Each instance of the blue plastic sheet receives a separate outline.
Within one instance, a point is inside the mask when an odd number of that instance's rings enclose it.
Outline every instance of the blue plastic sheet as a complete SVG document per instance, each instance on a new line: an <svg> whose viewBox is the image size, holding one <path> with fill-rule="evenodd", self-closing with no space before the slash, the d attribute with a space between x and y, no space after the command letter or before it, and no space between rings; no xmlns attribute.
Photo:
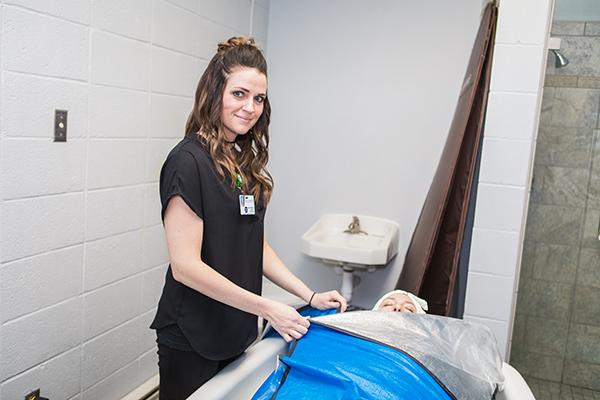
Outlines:
<svg viewBox="0 0 600 400"><path fill-rule="evenodd" d="M334 308L325 310L320 310L309 306L304 306L296 311L301 315L307 317L314 317L334 314L338 311ZM262 338L273 337L277 336L281 337L278 332L269 325L267 325L265 333Z"/></svg>
<svg viewBox="0 0 600 400"><path fill-rule="evenodd" d="M380 343L344 333L319 324L313 321L307 334L300 340L293 342L290 353L282 357L276 369L263 384L252 398L256 400L277 399L281 400L322 399L332 400L369 399L375 400L398 399L425 400L443 400L452 399L445 389L424 367L409 356L398 350Z"/></svg>

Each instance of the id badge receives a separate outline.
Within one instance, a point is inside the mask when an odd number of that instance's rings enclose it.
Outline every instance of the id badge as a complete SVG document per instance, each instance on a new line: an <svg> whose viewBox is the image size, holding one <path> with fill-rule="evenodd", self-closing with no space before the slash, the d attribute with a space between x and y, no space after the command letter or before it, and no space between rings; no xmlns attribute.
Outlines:
<svg viewBox="0 0 600 400"><path fill-rule="evenodd" d="M255 211L254 196L252 195L239 195L240 213L242 215L255 215Z"/></svg>

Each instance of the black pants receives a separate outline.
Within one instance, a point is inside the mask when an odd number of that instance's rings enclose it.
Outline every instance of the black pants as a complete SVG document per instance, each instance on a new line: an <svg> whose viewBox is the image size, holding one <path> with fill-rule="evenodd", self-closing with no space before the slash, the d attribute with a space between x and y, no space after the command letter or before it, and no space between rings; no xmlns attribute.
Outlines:
<svg viewBox="0 0 600 400"><path fill-rule="evenodd" d="M207 359L192 351L181 351L158 344L160 386L159 391L160 400L185 400L197 389L231 362L237 358L238 356L225 360L217 361Z"/></svg>

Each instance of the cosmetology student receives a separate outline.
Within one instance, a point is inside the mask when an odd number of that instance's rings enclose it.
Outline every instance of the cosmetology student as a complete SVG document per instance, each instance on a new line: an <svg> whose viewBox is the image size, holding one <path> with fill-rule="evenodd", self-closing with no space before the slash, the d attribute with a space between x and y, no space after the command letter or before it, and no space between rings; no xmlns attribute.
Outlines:
<svg viewBox="0 0 600 400"><path fill-rule="evenodd" d="M170 260L165 283L155 318L150 327L157 330L161 399L184 399L246 349L257 337L257 316L263 317L288 341L302 337L307 331L310 322L287 305L261 297L262 276L319 309L336 308L346 309L346 300L336 291L315 293L289 271L264 238L264 215L273 187L273 181L266 169L268 155L270 108L267 92L267 64L252 38L235 37L218 45L218 50L201 77L196 92L194 106L186 125L186 135L170 152L161 170L160 183L162 214Z"/></svg>

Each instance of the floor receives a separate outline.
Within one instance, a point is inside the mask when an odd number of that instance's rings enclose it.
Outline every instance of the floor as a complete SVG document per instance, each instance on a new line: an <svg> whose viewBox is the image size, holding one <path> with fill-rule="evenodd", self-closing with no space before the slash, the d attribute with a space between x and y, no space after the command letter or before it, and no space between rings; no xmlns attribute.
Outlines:
<svg viewBox="0 0 600 400"><path fill-rule="evenodd" d="M582 388L539 379L526 377L526 380L532 391L536 399L537 400L600 400L600 392Z"/></svg>

